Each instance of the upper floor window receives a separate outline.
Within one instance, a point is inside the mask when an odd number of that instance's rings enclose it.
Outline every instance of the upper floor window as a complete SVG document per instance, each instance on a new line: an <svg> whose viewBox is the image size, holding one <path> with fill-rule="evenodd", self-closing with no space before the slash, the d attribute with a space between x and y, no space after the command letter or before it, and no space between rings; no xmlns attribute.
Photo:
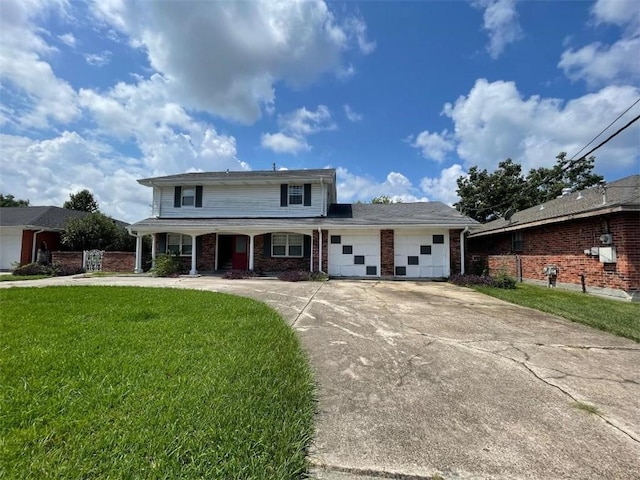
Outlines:
<svg viewBox="0 0 640 480"><path fill-rule="evenodd" d="M272 257L303 257L303 248L304 242L302 234L284 233L274 233L271 240L272 252Z"/></svg>
<svg viewBox="0 0 640 480"><path fill-rule="evenodd" d="M195 188L191 187L186 187L182 189L182 200L181 205L184 206L194 206L195 204Z"/></svg>
<svg viewBox="0 0 640 480"><path fill-rule="evenodd" d="M174 186L174 208L191 207L202 208L203 186Z"/></svg>
<svg viewBox="0 0 640 480"><path fill-rule="evenodd" d="M168 233L167 236L167 253L181 255L191 255L192 251L192 237L189 235L184 235L172 233Z"/></svg>
<svg viewBox="0 0 640 480"><path fill-rule="evenodd" d="M289 205L303 205L303 185L289 185Z"/></svg>

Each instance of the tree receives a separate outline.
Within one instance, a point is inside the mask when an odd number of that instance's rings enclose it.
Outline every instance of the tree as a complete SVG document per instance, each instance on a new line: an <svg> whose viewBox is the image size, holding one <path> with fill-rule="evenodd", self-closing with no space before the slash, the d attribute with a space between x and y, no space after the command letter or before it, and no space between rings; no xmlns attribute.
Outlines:
<svg viewBox="0 0 640 480"><path fill-rule="evenodd" d="M65 228L61 235L61 241L64 246L72 250L88 250L95 249L115 251L135 251L135 238L129 235L126 229L111 218L99 212L94 212L80 218L74 218L67 221Z"/></svg>
<svg viewBox="0 0 640 480"><path fill-rule="evenodd" d="M385 204L398 203L402 203L402 199L395 199L395 200L391 197L387 195L381 195L373 198L371 201L372 204Z"/></svg>
<svg viewBox="0 0 640 480"><path fill-rule="evenodd" d="M566 152L561 152L557 157L557 163L551 168L532 169L524 178L521 166L510 159L500 162L497 170L490 174L486 169L480 170L475 166L470 169L468 175L457 179L459 201L453 205L463 213L483 223L502 217L509 209L513 212L523 210L561 195L563 188L570 188L574 191L595 185L602 181L604 177L592 173L595 157L590 157L571 161L566 159Z"/></svg>
<svg viewBox="0 0 640 480"><path fill-rule="evenodd" d="M80 191L75 194L70 194L70 199L64 202L63 208L72 210L83 211L91 213L99 211L98 204L95 200L93 194L89 190L85 189Z"/></svg>
<svg viewBox="0 0 640 480"><path fill-rule="evenodd" d="M15 199L14 195L8 194L6 196L0 193L0 207L26 207L30 204L29 200Z"/></svg>

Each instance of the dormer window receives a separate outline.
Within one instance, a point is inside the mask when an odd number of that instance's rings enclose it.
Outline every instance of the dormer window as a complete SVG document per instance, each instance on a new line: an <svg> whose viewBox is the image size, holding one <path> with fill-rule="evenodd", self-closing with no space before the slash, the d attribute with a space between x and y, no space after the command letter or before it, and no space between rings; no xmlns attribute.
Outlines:
<svg viewBox="0 0 640 480"><path fill-rule="evenodd" d="M303 185L289 185L289 205L303 205Z"/></svg>
<svg viewBox="0 0 640 480"><path fill-rule="evenodd" d="M203 190L203 186L176 186L174 189L174 208L191 207L202 208Z"/></svg>

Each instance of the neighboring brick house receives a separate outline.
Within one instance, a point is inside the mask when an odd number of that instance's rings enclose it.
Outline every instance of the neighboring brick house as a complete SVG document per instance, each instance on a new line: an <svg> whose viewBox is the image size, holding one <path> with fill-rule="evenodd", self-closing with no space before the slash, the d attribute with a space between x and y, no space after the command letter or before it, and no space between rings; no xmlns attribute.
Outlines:
<svg viewBox="0 0 640 480"><path fill-rule="evenodd" d="M237 269L268 273L290 270L323 271L334 277L388 278L432 278L447 277L461 268L464 251L460 247L460 236L465 229L478 223L441 202L382 204L337 204L335 169L315 170L302 170L192 173L144 179L138 182L153 189L152 216L128 227L131 233L138 236L138 253L145 235L152 234L152 258L161 253L179 253L190 266L189 273ZM136 272L142 271L139 254Z"/></svg>
<svg viewBox="0 0 640 480"><path fill-rule="evenodd" d="M501 270L526 281L563 286L578 289L584 288L588 292L621 297L640 302L640 175L634 175L610 183L604 187L596 187L567 194L545 203L513 214L510 219L500 219L472 228L468 238L468 264L470 269L488 267L490 274Z"/></svg>
<svg viewBox="0 0 640 480"><path fill-rule="evenodd" d="M48 251L60 250L60 233L68 219L86 216L86 212L76 211L53 206L29 206L27 207L0 207L0 270L5 271L12 269L15 264L27 264L35 261L38 249L43 241L45 243Z"/></svg>

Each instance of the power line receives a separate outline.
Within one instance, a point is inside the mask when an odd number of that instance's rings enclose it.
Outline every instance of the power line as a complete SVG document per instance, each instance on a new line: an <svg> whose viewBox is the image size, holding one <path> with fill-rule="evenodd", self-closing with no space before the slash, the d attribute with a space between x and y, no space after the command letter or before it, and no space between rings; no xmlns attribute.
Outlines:
<svg viewBox="0 0 640 480"><path fill-rule="evenodd" d="M581 160L584 159L589 155L599 148L607 143L624 130L640 119L640 115L638 115L623 127L610 136L605 140L595 147L588 152L579 159L577 160Z"/></svg>
<svg viewBox="0 0 640 480"><path fill-rule="evenodd" d="M620 114L616 118L584 146L575 154L571 157L569 161L571 161L599 137L615 123L625 114L633 107L640 102L640 97L635 102Z"/></svg>

